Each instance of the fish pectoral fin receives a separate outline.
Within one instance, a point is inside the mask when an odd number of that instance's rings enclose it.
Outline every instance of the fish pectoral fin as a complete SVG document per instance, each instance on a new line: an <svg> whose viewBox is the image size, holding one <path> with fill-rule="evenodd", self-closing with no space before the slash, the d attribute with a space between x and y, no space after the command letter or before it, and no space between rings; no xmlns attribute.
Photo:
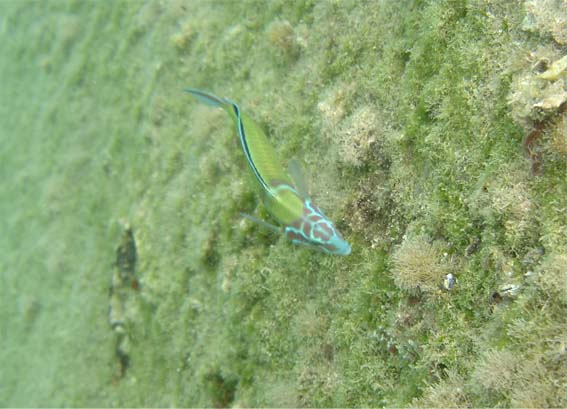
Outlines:
<svg viewBox="0 0 567 409"><path fill-rule="evenodd" d="M240 213L241 216L259 225L269 229L277 233L281 233L281 229L278 227L274 225L259 219L251 215L244 213Z"/></svg>
<svg viewBox="0 0 567 409"><path fill-rule="evenodd" d="M298 160L292 158L288 163L288 172L295 184L299 194L306 198L310 197L309 196L308 186L305 178L300 164Z"/></svg>

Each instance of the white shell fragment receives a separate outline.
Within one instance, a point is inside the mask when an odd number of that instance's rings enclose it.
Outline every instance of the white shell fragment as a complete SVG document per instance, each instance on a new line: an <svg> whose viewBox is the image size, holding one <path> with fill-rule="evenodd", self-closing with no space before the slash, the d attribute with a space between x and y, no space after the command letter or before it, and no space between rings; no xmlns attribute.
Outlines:
<svg viewBox="0 0 567 409"><path fill-rule="evenodd" d="M544 72L537 77L546 80L554 81L558 79L562 76L567 77L567 55L552 63L550 67Z"/></svg>
<svg viewBox="0 0 567 409"><path fill-rule="evenodd" d="M454 286L455 285L457 280L456 279L452 273L448 273L445 277L443 283L443 285L444 289L449 290L451 290Z"/></svg>

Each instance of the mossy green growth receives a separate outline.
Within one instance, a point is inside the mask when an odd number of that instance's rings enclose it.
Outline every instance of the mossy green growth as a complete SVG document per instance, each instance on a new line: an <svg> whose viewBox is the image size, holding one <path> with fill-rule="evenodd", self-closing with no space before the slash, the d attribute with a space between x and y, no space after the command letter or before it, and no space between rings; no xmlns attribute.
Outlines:
<svg viewBox="0 0 567 409"><path fill-rule="evenodd" d="M68 2L0 2L0 124L0 214L2 219L0 301L1 341L0 402L7 406L363 406L468 407L473 406L566 407L567 227L567 128L564 113L565 78L560 72L541 76L565 56L564 21L555 1L320 2L306 1L182 2ZM288 241L241 218L240 211L268 218L258 198L232 125L223 113L196 104L181 90L190 85L233 99L265 129L284 162L294 157L304 164L314 197L352 244L353 252L348 258L336 258L291 245Z"/></svg>

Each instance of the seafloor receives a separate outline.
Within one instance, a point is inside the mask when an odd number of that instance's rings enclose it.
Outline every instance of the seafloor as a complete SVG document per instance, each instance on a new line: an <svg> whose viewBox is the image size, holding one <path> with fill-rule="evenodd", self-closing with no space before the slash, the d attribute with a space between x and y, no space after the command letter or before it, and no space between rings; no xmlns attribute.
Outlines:
<svg viewBox="0 0 567 409"><path fill-rule="evenodd" d="M564 0L324 1L4 1L0 3L0 406L266 406L567 407L567 4ZM332 256L300 247L240 217L242 211L267 220L229 118L222 111L199 105L181 90L190 85L232 98L266 131L284 163L295 157L305 168L312 195L350 242L354 251L347 257Z"/></svg>

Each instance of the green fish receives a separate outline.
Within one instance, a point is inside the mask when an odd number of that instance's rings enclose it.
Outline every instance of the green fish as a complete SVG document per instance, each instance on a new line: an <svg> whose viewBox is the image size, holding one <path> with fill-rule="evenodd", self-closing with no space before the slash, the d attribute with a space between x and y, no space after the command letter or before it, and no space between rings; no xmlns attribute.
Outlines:
<svg viewBox="0 0 567 409"><path fill-rule="evenodd" d="M331 220L326 217L323 212L309 197L304 180L298 165L295 161L290 162L287 172L283 169L275 151L262 130L247 114L243 113L236 103L227 99L218 97L202 90L189 88L184 90L191 94L201 102L211 106L223 108L234 121L246 159L260 187L261 198L268 211L277 220L281 227L275 226L248 215L242 215L247 218L284 234L292 243L308 246L327 253L339 255L348 255L352 252L349 243L344 239Z"/></svg>

